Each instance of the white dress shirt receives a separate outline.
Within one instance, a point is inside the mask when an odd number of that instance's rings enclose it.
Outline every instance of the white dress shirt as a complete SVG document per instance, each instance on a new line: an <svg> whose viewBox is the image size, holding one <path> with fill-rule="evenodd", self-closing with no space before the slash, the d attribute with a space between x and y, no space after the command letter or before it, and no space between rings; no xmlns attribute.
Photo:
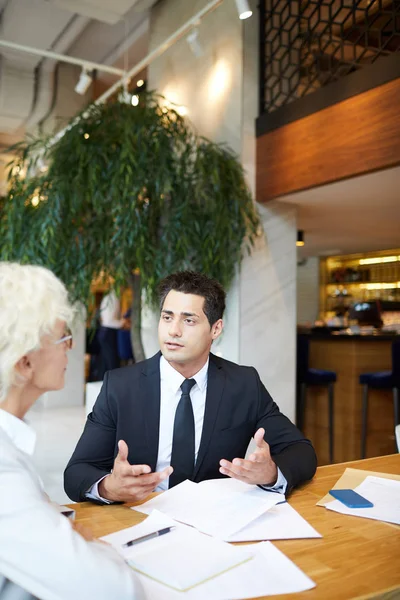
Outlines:
<svg viewBox="0 0 400 600"><path fill-rule="evenodd" d="M100 321L102 326L114 329L120 329L122 326L124 321L121 317L120 312L121 314L120 302L116 295L114 291L112 291L105 296L104 296L101 302L100 307Z"/></svg>
<svg viewBox="0 0 400 600"><path fill-rule="evenodd" d="M161 385L160 408L159 445L156 471L159 472L170 466L171 460L174 422L176 410L182 394L180 387L185 380L185 378L169 364L163 356L160 357L160 381ZM206 364L194 375L189 379L193 379L197 382L191 389L190 394L193 410L195 426L195 461L197 458L202 432L206 400L208 368L209 360L207 360ZM169 477L159 484L155 491L162 491L168 489L169 481Z"/></svg>
<svg viewBox="0 0 400 600"><path fill-rule="evenodd" d="M141 600L145 597L141 586L133 572L113 549L97 542L87 542L73 529L69 520L58 512L47 499L30 457L35 445L35 432L23 421L0 409L0 597L15 600L24 600L35 597L45 600L84 600L91 598L102 600L113 598L128 600Z"/></svg>
<svg viewBox="0 0 400 600"><path fill-rule="evenodd" d="M156 468L157 473L170 466L172 450L173 431L176 409L182 394L180 387L185 378L168 363L162 355L160 361L160 381L161 385L160 396L159 447ZM195 461L197 459L202 433L206 400L209 359L206 363L192 378L196 381L190 392L193 409L195 425ZM259 486L265 489L285 493L287 485L287 481L278 467L278 477L274 486ZM86 495L87 498L100 499L107 503L112 503L101 497L98 491L98 485L106 475L92 486ZM169 477L158 485L155 491L163 491L169 488Z"/></svg>

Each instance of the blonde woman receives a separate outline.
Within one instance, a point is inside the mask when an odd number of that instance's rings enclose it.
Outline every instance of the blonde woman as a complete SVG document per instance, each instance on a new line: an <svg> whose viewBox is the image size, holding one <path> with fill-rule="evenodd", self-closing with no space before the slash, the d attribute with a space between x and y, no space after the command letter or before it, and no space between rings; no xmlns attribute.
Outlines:
<svg viewBox="0 0 400 600"><path fill-rule="evenodd" d="M145 595L133 572L110 547L95 541L88 542L74 530L69 520L57 512L47 499L30 458L34 448L35 433L23 420L28 410L43 393L63 388L72 336L68 328L74 315L64 286L49 270L36 266L24 266L14 263L0 262L0 598L13 600L34 597L44 600L129 599L141 600Z"/></svg>

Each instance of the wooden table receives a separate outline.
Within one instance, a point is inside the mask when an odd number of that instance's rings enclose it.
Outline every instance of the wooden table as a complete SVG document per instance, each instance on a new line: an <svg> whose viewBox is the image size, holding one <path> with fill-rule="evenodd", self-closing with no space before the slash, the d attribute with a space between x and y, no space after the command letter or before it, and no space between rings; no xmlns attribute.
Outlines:
<svg viewBox="0 0 400 600"><path fill-rule="evenodd" d="M350 467L393 474L400 474L400 454L387 456L333 465L319 467L313 481L294 491L288 502L322 535L322 539L278 541L273 543L316 583L317 587L312 590L298 594L274 596L282 600L296 596L305 600L317 598L327 600L378 598L388 600L400 597L400 527L376 521L343 515L315 505L333 486L343 473L346 467ZM102 536L138 523L146 516L128 509L130 505L106 506L102 507L88 503L70 505L76 510L76 520L92 529L95 536Z"/></svg>

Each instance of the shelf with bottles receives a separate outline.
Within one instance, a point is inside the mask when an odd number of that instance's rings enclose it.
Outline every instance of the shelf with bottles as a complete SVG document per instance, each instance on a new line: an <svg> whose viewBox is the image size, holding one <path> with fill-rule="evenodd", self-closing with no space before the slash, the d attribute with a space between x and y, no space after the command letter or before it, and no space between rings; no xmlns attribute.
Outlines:
<svg viewBox="0 0 400 600"><path fill-rule="evenodd" d="M366 301L377 299L400 302L400 249L364 254L358 254L329 257L321 261L320 298L321 313L335 313L348 309L353 302Z"/></svg>
<svg viewBox="0 0 400 600"><path fill-rule="evenodd" d="M329 305L331 305L339 300L347 305L351 304L352 302L376 299L395 301L400 301L400 284L394 283L396 284L380 282L381 283L372 283L368 284L356 283L349 284L345 286L333 284L328 284L326 287L326 300Z"/></svg>
<svg viewBox="0 0 400 600"><path fill-rule="evenodd" d="M338 257L331 257L326 260L326 283L331 284L378 283L376 284L393 283L400 284L400 250L391 250L377 253L374 255L353 255Z"/></svg>

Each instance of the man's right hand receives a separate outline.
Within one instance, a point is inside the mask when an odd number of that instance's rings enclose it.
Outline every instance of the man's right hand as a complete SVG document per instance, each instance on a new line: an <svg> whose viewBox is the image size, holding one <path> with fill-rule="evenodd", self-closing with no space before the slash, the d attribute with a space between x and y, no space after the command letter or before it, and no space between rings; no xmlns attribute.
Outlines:
<svg viewBox="0 0 400 600"><path fill-rule="evenodd" d="M173 467L169 467L160 472L152 473L149 465L131 465L128 461L128 447L125 441L121 440L118 443L118 453L115 459L112 473L104 478L99 484L98 489L99 495L104 498L111 501L134 502L142 500L148 496L161 482L170 476L173 471Z"/></svg>

